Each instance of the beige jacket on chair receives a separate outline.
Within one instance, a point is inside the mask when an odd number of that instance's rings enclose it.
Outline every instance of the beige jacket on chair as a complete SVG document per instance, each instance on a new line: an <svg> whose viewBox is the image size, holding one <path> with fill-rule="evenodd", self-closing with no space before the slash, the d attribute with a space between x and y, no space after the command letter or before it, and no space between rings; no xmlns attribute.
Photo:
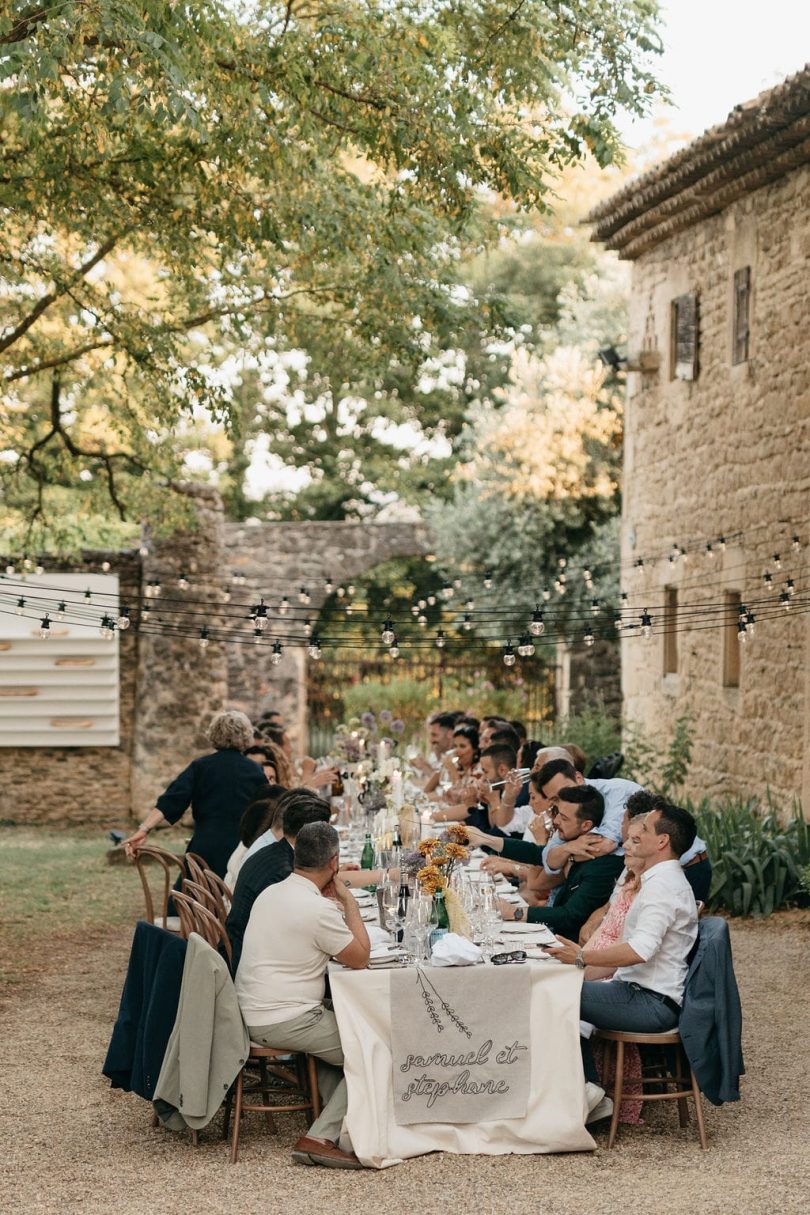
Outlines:
<svg viewBox="0 0 810 1215"><path fill-rule="evenodd" d="M176 1020L169 1040L154 1094L154 1100L175 1107L176 1113L171 1115L158 1111L164 1124L171 1129L201 1129L209 1123L222 1104L231 1085L248 1057L249 1037L239 1007L233 983L226 963L222 956L195 932L189 936Z"/></svg>

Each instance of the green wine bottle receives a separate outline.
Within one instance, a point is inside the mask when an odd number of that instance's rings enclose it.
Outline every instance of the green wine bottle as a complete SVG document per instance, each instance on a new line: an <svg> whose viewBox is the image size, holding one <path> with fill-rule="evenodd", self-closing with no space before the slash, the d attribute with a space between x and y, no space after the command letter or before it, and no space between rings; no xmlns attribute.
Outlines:
<svg viewBox="0 0 810 1215"><path fill-rule="evenodd" d="M362 869L370 870L374 868L374 849L371 834L366 832L360 863ZM370 884L365 887L372 892L376 891L376 884Z"/></svg>
<svg viewBox="0 0 810 1215"><path fill-rule="evenodd" d="M431 926L430 943L431 949L449 930L449 920L444 895L444 891L440 888L434 893L431 914Z"/></svg>

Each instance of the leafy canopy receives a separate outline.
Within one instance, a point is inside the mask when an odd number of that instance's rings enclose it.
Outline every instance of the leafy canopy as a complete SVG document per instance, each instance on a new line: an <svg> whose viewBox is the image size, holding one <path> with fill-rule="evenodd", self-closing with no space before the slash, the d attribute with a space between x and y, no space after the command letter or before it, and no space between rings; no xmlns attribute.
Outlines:
<svg viewBox="0 0 810 1215"><path fill-rule="evenodd" d="M272 2L221 0L169 5L163 0L11 0L0 16L0 341L3 510L11 534L37 544L55 523L51 488L70 493L84 515L156 513L167 522L178 499L164 492L179 476L177 427L200 418L235 427L244 413L215 364L226 344L241 350L317 348L320 366L330 348L340 360L344 383L373 383L388 401L391 376L412 384L420 368L462 330L491 323L474 297L453 291L457 258L493 235L474 222L481 192L541 207L554 176L589 150L602 165L618 154L612 119L619 107L641 112L653 87L647 56L658 49L655 0L484 0Z"/></svg>

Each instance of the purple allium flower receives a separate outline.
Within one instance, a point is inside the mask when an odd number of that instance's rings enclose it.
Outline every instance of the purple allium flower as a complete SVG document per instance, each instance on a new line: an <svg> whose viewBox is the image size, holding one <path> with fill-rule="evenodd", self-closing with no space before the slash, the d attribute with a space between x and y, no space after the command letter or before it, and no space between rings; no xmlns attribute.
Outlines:
<svg viewBox="0 0 810 1215"><path fill-rule="evenodd" d="M402 734L405 730L405 724L402 719L396 718L391 723L391 729L394 734Z"/></svg>
<svg viewBox="0 0 810 1215"><path fill-rule="evenodd" d="M375 717L373 713L369 711L367 711L362 714L360 719L363 726L369 729L373 728L375 724Z"/></svg>
<svg viewBox="0 0 810 1215"><path fill-rule="evenodd" d="M383 724L387 725L391 722L393 718L393 713L389 710L385 709L379 712L379 721Z"/></svg>

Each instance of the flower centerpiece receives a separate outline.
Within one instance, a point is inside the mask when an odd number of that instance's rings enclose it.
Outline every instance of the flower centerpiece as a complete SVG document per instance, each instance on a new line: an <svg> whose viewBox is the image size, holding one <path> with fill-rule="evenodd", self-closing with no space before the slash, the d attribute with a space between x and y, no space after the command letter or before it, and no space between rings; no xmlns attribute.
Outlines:
<svg viewBox="0 0 810 1215"><path fill-rule="evenodd" d="M459 823L451 825L441 837L431 837L421 841L415 851L403 857L402 864L404 872L415 876L423 892L433 898L440 889L444 895L451 931L470 938L471 934L469 922L454 889L450 886L450 879L456 866L469 859L468 836L465 825Z"/></svg>
<svg viewBox="0 0 810 1215"><path fill-rule="evenodd" d="M376 731L376 725L372 714L364 714L362 718L351 718L347 723L341 723L336 727L333 745L332 749L336 755L346 763L358 763L368 758L370 751L370 743ZM366 717L371 718L370 722L364 721Z"/></svg>

